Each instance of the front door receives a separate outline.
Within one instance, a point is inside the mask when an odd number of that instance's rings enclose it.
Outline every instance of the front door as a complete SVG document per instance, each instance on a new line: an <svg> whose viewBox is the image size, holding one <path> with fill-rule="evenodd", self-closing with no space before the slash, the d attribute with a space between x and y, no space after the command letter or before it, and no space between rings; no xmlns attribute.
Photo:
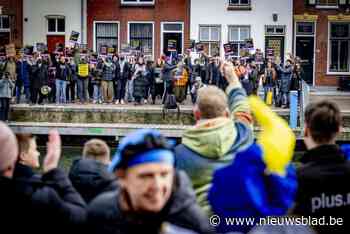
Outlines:
<svg viewBox="0 0 350 234"><path fill-rule="evenodd" d="M265 54L267 54L267 49L273 49L275 58L280 58L281 62L284 63L284 37L282 36L266 36L265 39Z"/></svg>
<svg viewBox="0 0 350 234"><path fill-rule="evenodd" d="M49 35L47 35L47 40L48 52L51 53L55 51L56 50L56 46L59 44L60 44L64 45L65 43L65 36Z"/></svg>
<svg viewBox="0 0 350 234"><path fill-rule="evenodd" d="M296 56L301 58L301 64L304 71L304 75L303 79L309 84L313 85L314 65L314 37L296 37Z"/></svg>
<svg viewBox="0 0 350 234"><path fill-rule="evenodd" d="M182 33L169 33L165 32L167 33L163 33L163 53L167 55L171 54L170 53L168 50L169 41L173 41L176 42L176 48L177 54L182 54ZM171 44L173 44L172 42Z"/></svg>

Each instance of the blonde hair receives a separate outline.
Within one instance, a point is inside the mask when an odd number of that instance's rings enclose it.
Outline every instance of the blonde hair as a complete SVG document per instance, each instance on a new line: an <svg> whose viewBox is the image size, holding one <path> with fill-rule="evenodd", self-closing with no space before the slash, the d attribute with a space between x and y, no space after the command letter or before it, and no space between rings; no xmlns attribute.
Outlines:
<svg viewBox="0 0 350 234"><path fill-rule="evenodd" d="M92 139L85 143L83 150L83 158L91 159L99 161L103 163L108 163L110 160L110 149L108 145L102 140L96 139Z"/></svg>
<svg viewBox="0 0 350 234"><path fill-rule="evenodd" d="M201 118L206 119L211 119L224 116L226 110L228 110L228 100L226 94L220 89L215 86L209 85L211 86L204 87L199 89L198 92L197 104L198 108L201 113Z"/></svg>

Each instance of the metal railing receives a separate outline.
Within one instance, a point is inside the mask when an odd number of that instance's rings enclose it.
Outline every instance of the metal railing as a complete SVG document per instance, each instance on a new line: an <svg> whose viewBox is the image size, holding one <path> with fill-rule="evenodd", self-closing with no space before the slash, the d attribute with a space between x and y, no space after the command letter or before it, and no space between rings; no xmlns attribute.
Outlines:
<svg viewBox="0 0 350 234"><path fill-rule="evenodd" d="M305 109L309 103L310 91L310 86L303 80L302 79L301 88L301 93L300 104L299 113L300 129L303 130L304 128L304 117Z"/></svg>

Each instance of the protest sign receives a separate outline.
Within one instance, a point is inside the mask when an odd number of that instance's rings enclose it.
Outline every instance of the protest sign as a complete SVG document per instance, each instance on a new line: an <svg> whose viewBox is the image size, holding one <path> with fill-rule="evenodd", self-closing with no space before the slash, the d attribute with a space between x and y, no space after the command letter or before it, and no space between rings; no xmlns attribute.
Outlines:
<svg viewBox="0 0 350 234"><path fill-rule="evenodd" d="M69 41L74 44L75 43L77 42L79 37L80 33L75 31L72 31L70 37Z"/></svg>
<svg viewBox="0 0 350 234"><path fill-rule="evenodd" d="M177 50L177 41L175 40L168 40L168 46L167 50L170 52L176 52Z"/></svg>

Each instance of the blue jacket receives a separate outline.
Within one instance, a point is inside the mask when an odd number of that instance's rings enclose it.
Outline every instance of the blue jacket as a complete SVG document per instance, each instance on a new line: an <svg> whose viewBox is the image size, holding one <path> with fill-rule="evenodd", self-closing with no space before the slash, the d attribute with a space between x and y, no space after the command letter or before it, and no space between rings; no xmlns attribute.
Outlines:
<svg viewBox="0 0 350 234"><path fill-rule="evenodd" d="M17 81L17 85L19 83L24 85L24 87L29 87L30 85L30 79L29 75L31 67L30 66L27 62L28 61L22 61L24 62L18 61L16 64Z"/></svg>

